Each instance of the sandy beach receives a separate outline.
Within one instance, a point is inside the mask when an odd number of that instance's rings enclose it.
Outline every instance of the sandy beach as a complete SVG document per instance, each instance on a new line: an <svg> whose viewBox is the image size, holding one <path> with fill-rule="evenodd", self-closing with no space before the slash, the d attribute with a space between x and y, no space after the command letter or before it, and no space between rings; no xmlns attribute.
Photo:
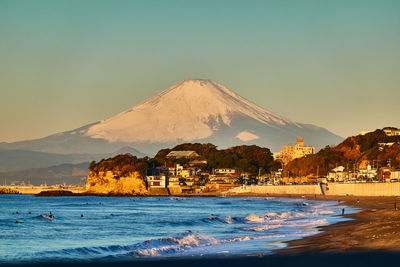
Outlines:
<svg viewBox="0 0 400 267"><path fill-rule="evenodd" d="M320 227L321 233L301 239L289 241L286 248L274 251L281 255L289 255L315 253L351 253L373 252L400 252L400 197L370 197L348 196L299 195L270 195L270 197L305 198L312 200L329 201L337 201L348 206L360 209L358 213L350 214L346 215L345 209L345 217L353 219L353 220ZM242 194L249 196L265 196L265 194Z"/></svg>
<svg viewBox="0 0 400 267"><path fill-rule="evenodd" d="M346 205L361 209L359 213L344 215L355 220L342 222L320 228L324 232L298 240L290 241L287 248L276 251L277 253L288 254L323 252L335 253L352 252L370 252L375 251L400 252L400 197L366 197L344 196L317 196L313 198L309 196L309 199L341 201Z"/></svg>

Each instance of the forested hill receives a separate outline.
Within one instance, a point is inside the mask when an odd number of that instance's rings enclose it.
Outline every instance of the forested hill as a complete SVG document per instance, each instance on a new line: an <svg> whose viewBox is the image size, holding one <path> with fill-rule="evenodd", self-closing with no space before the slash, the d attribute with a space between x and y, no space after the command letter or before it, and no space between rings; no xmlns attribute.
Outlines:
<svg viewBox="0 0 400 267"><path fill-rule="evenodd" d="M318 169L320 175L325 175L329 171L339 165L353 169L353 164L358 167L363 165L367 160L380 166L387 165L390 160L391 167L400 168L400 136L387 136L383 130L389 128L379 129L372 132L362 135L353 136L346 139L341 143L333 148L328 146L316 153L316 154L294 160L288 163L284 170L285 175L289 172L294 175L298 175L299 174L303 176L314 174L316 174Z"/></svg>
<svg viewBox="0 0 400 267"><path fill-rule="evenodd" d="M97 163L93 161L90 166L90 171L97 173L101 171L111 171L119 173L123 175L137 171L144 174L148 168L167 165L172 166L177 163L181 164L185 164L189 163L190 159L184 158L179 159L167 158L168 153L172 151L177 151L190 150L194 151L200 155L199 159L207 160L207 164L200 166L204 169L211 170L214 168L235 168L243 172L258 173L259 168L262 174L279 168L280 164L274 161L272 154L268 148L264 148L253 145L249 146L243 145L221 150L218 150L214 144L186 143L177 146L171 149L161 149L153 159L147 157L140 159L129 154L119 155L108 159L104 159Z"/></svg>
<svg viewBox="0 0 400 267"><path fill-rule="evenodd" d="M271 152L268 148L265 148L254 145L249 146L247 145L237 146L225 149L218 150L216 146L209 143L205 144L195 143L184 143L186 144L181 144L171 149L163 149L158 152L154 159L157 163L162 164L165 162L171 166L175 163L185 163L189 161L188 159L168 159L166 156L169 152L174 151L190 150L195 151L200 155L200 158L209 161L203 168L210 170L214 168L237 168L243 172L257 173L260 168L262 173L279 168L279 164L273 160L273 156Z"/></svg>

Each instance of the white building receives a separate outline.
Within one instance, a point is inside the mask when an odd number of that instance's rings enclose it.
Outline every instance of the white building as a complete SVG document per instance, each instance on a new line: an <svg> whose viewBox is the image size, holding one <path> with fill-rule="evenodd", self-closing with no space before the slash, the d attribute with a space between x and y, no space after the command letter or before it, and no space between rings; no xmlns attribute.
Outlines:
<svg viewBox="0 0 400 267"><path fill-rule="evenodd" d="M378 173L377 169L372 169L371 164L370 166L368 163L367 168L361 168L358 170L357 177L360 178L358 179L365 178L369 179L376 178Z"/></svg>
<svg viewBox="0 0 400 267"><path fill-rule="evenodd" d="M345 167L341 166L338 166L328 173L328 177L326 177L330 180L339 181L344 181L347 177L347 172L344 172Z"/></svg>

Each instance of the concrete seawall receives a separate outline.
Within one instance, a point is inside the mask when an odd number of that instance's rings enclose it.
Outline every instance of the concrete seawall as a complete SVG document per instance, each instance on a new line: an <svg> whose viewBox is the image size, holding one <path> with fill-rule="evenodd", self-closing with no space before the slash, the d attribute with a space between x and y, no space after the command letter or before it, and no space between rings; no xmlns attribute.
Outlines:
<svg viewBox="0 0 400 267"><path fill-rule="evenodd" d="M363 196L400 196L400 183L365 183L343 184L330 183L322 186L318 185L290 185L268 186L250 186L234 188L229 191L229 193L247 193L270 194L296 194L300 195L315 194L322 195L320 194L342 196L346 195Z"/></svg>

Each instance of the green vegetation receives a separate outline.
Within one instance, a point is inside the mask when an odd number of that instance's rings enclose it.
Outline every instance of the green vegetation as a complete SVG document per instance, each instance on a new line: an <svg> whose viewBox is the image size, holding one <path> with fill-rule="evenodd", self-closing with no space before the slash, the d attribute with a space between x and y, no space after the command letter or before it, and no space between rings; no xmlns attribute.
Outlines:
<svg viewBox="0 0 400 267"><path fill-rule="evenodd" d="M269 149L260 147L254 145L250 146L238 146L222 150L218 150L216 146L211 144L190 143L186 143L177 146L172 149L166 149L160 150L154 158L138 158L129 154L119 155L108 159L104 159L97 163L92 161L89 170L96 173L108 171L112 171L119 174L119 176L125 176L138 170L141 175L145 175L147 168L167 165L168 166L173 166L176 164L188 164L191 159L183 158L179 159L167 158L168 153L174 150L190 150L195 151L200 155L200 159L207 160L208 163L201 167L207 170L211 170L214 168L237 168L243 172L258 173L259 168L263 173L278 169L281 164L274 161L271 153Z"/></svg>
<svg viewBox="0 0 400 267"><path fill-rule="evenodd" d="M158 152L154 159L155 162L161 165L165 163L170 166L172 166L176 163L184 164L188 162L188 159L170 159L165 156L170 152L176 150L190 150L195 151L200 155L200 159L207 160L208 162L204 167L205 170L211 170L214 168L238 168L241 172L258 173L259 167L263 173L278 169L280 165L280 163L274 161L271 151L267 148L263 148L255 145L247 146L246 145L238 146L226 149L218 150L216 146L209 143L205 144L195 143L194 144L186 143L177 146L171 149L163 149Z"/></svg>
<svg viewBox="0 0 400 267"><path fill-rule="evenodd" d="M96 163L94 161L90 163L89 170L92 172L98 173L101 172L111 171L119 174L119 176L127 176L137 171L143 176L145 175L148 168L148 159L147 157L139 159L137 157L130 154L121 154L123 155L118 155L112 158L106 159L102 159L100 162ZM115 178L119 178L118 176Z"/></svg>

